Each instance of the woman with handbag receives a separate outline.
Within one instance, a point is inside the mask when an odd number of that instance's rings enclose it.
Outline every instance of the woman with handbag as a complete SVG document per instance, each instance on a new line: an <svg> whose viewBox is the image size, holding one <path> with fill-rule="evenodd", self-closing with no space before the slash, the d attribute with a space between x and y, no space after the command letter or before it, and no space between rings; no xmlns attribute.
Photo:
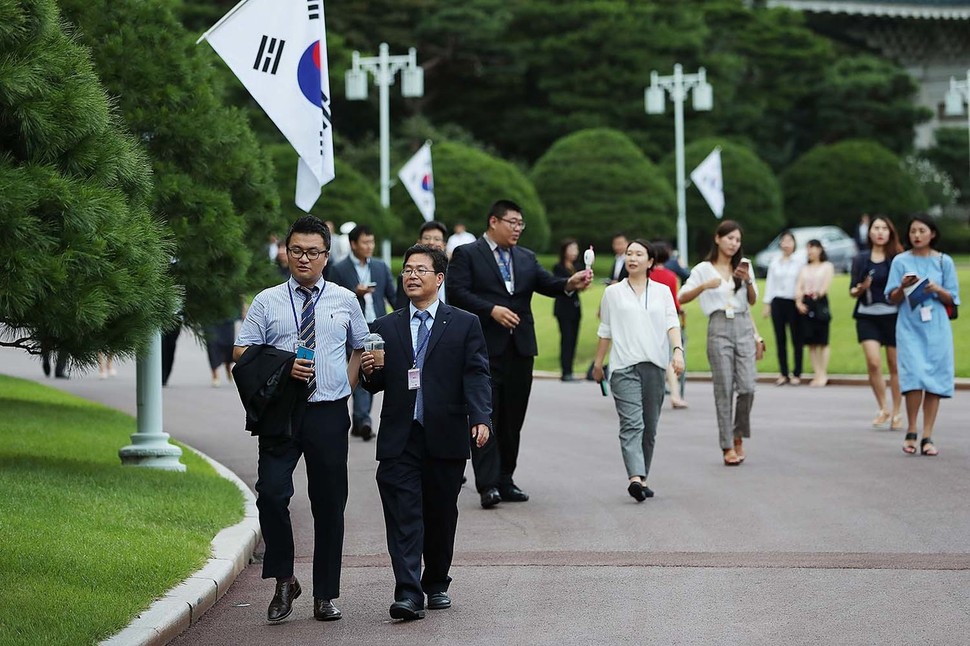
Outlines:
<svg viewBox="0 0 970 646"><path fill-rule="evenodd" d="M851 268L850 295L857 300L852 314L856 324L857 338L863 350L866 361L869 382L879 406L878 414L872 421L873 428L898 430L902 428L901 408L902 400L897 370L896 339L895 332L898 306L888 301L884 293L892 259L903 250L891 220L878 214L871 221L868 232L869 249L861 251L854 260ZM885 346L886 358L890 377L889 382L892 399L892 410L887 409L886 392L886 382L883 377L880 350Z"/></svg>
<svg viewBox="0 0 970 646"><path fill-rule="evenodd" d="M921 455L936 456L938 452L931 438L941 398L952 398L954 390L954 351L949 309L959 305L959 287L952 258L935 250L939 240L939 230L931 217L917 215L912 218L906 227L909 250L895 256L891 265L885 293L890 302L899 305L896 330L900 388L906 401L908 427L902 450L908 454L916 454L917 418L921 405L923 412L922 438L919 444Z"/></svg>
<svg viewBox="0 0 970 646"><path fill-rule="evenodd" d="M654 495L647 482L654 449L657 425L663 403L667 364L671 364L678 375L685 368L679 321L672 294L666 286L649 278L655 259L654 251L646 241L638 239L629 243L626 250L625 265L627 277L607 287L601 300L597 350L592 369L593 380L603 381L605 355L610 351L610 383L620 424L619 434L622 454L629 480L627 492L639 502Z"/></svg>
<svg viewBox="0 0 970 646"><path fill-rule="evenodd" d="M813 369L813 378L809 384L814 387L823 387L828 384L827 370L830 356L829 333L831 318L827 295L834 275L834 267L828 259L820 240L812 239L807 244L807 255L808 263L801 269L796 286L796 307L800 315L801 342L809 347L809 356Z"/></svg>
<svg viewBox="0 0 970 646"><path fill-rule="evenodd" d="M726 220L718 226L708 258L695 266L679 294L680 303L687 303L699 297L702 311L708 318L707 356L711 367L720 444L725 466L737 466L746 459L742 439L750 437L750 415L754 396L756 376L756 344L763 348L763 340L757 337L750 314L750 306L757 302L758 294L749 259L742 258L742 230L737 222Z"/></svg>

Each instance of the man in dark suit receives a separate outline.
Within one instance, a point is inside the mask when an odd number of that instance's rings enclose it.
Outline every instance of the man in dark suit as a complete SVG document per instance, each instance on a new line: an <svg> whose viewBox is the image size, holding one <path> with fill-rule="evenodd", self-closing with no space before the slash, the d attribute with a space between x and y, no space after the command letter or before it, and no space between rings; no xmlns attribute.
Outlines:
<svg viewBox="0 0 970 646"><path fill-rule="evenodd" d="M501 501L519 502L528 500L528 495L515 484L513 478L519 450L521 428L525 418L532 382L532 370L537 348L531 300L535 292L551 297L584 289L589 285L591 276L584 271L575 272L570 278L555 277L539 265L534 252L516 245L525 226L521 207L509 200L501 200L492 205L487 218L487 230L481 240L455 248L450 264L447 293L450 304L476 314L480 320L487 344L492 384L493 440L480 448L472 448L472 461L482 506L489 509Z"/></svg>
<svg viewBox="0 0 970 646"><path fill-rule="evenodd" d="M427 245L441 250L445 250L445 241L447 234L447 229L443 223L433 220L422 224L419 230L418 238L416 244L421 245ZM404 289L405 276L399 276L397 281L396 304L397 308L407 307L410 301ZM439 287L438 294L439 300L446 302L444 283Z"/></svg>
<svg viewBox="0 0 970 646"><path fill-rule="evenodd" d="M448 591L458 513L457 503L464 467L469 455L469 434L478 447L485 443L489 435L491 396L485 340L477 317L444 304L437 297L446 269L448 259L441 249L417 244L405 252L403 277L409 305L377 320L372 327L385 341L382 368L372 352L362 354L363 385L372 393L385 391L377 449L377 480L384 510L388 548L395 577L394 601L389 610L392 619L422 619L427 595L429 609L444 609L452 606ZM421 577L422 554L425 568Z"/></svg>
<svg viewBox="0 0 970 646"><path fill-rule="evenodd" d="M628 273L625 264L626 252L629 242L627 236L622 233L615 233L611 240L611 247L614 254L614 262L608 284L612 284L620 281L627 277Z"/></svg>
<svg viewBox="0 0 970 646"><path fill-rule="evenodd" d="M388 266L382 261L373 257L376 243L375 236L367 225L357 225L349 234L351 253L343 260L335 264L329 280L355 292L366 322L370 324L378 318L393 308L396 296L395 285ZM361 438L368 442L373 436L371 415L372 395L359 385L354 391L351 435Z"/></svg>

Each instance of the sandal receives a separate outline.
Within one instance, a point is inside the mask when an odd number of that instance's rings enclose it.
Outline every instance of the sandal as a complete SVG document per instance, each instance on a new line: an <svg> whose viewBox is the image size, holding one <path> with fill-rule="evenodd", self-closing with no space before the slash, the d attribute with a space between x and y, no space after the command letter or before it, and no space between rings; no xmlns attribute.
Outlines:
<svg viewBox="0 0 970 646"><path fill-rule="evenodd" d="M939 453L930 437L924 437L920 442L920 451L921 455L928 456L937 456Z"/></svg>
<svg viewBox="0 0 970 646"><path fill-rule="evenodd" d="M801 384L801 378L797 376L794 376L790 378L788 383L791 385L796 385L796 386Z"/></svg>
<svg viewBox="0 0 970 646"><path fill-rule="evenodd" d="M917 449L915 443L918 438L917 433L910 432L905 434L904 443L902 449L904 453L911 454L915 454Z"/></svg>
<svg viewBox="0 0 970 646"><path fill-rule="evenodd" d="M745 454L742 446L743 442L742 438L734 438L734 446L735 452L737 456L739 464L745 460Z"/></svg>
<svg viewBox="0 0 970 646"><path fill-rule="evenodd" d="M873 429L884 429L888 428L892 418L891 417L890 413L884 410L880 410L877 416L873 419L872 424Z"/></svg>
<svg viewBox="0 0 970 646"><path fill-rule="evenodd" d="M738 466L741 462L734 448L732 448L723 450L723 459L725 466ZM914 451L915 453L915 446Z"/></svg>
<svg viewBox="0 0 970 646"><path fill-rule="evenodd" d="M900 414L894 414L892 417L891 427L890 425L891 430L901 430L903 427L903 423L902 418Z"/></svg>
<svg viewBox="0 0 970 646"><path fill-rule="evenodd" d="M785 385L789 383L789 378L785 376L780 376L775 382L774 386L781 386Z"/></svg>
<svg viewBox="0 0 970 646"><path fill-rule="evenodd" d="M688 408L688 404L686 400L681 399L677 398L671 398L671 403L672 409L684 409Z"/></svg>

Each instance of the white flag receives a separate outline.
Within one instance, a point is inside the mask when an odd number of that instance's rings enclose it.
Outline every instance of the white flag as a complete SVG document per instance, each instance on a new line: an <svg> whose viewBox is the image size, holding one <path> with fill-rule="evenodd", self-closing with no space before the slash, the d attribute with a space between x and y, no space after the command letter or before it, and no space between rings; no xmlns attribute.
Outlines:
<svg viewBox="0 0 970 646"><path fill-rule="evenodd" d="M435 202L432 166L431 145L430 141L424 144L400 170L397 174L426 221L434 220Z"/></svg>
<svg viewBox="0 0 970 646"><path fill-rule="evenodd" d="M226 63L283 134L299 155L295 201L298 207L308 212L319 197L322 186L335 177L330 106L330 93L323 0L242 0L203 36Z"/></svg>
<svg viewBox="0 0 970 646"><path fill-rule="evenodd" d="M725 204L723 189L722 169L720 147L716 147L690 174L691 179L713 212L716 218L722 218Z"/></svg>

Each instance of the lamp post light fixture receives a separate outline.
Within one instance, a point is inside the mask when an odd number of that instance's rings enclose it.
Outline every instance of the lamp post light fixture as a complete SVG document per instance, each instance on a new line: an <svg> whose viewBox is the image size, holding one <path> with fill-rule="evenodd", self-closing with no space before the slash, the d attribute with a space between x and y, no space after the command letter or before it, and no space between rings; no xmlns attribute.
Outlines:
<svg viewBox="0 0 970 646"><path fill-rule="evenodd" d="M710 111L713 106L713 88L706 80L706 70L702 66L696 74L684 74L681 64L675 64L673 76L659 76L656 71L651 71L651 84L645 91L645 109L647 114L663 114L665 110L666 94L669 93L674 105L676 174L677 215L677 242L679 255L685 263L688 261L686 211L684 155L684 125L683 105L688 93L692 91L693 107L695 111Z"/></svg>
<svg viewBox="0 0 970 646"><path fill-rule="evenodd" d="M372 74L380 92L379 108L380 112L380 191L382 207L389 208L390 198L389 86L394 84L394 77L400 70L402 78L402 96L406 98L422 97L424 92L424 70L416 63L416 48L410 48L408 55L390 56L388 43L382 43L379 47L379 55L375 57L361 57L358 51L352 53L352 68L345 73L346 99L351 100L366 100L368 95L367 73Z"/></svg>
<svg viewBox="0 0 970 646"><path fill-rule="evenodd" d="M967 108L968 140L968 155L970 155L970 69L968 69L967 76L965 81L958 81L952 76L950 82L950 87L945 97L944 114L947 116L959 116L963 114L964 110L964 103L968 104Z"/></svg>

